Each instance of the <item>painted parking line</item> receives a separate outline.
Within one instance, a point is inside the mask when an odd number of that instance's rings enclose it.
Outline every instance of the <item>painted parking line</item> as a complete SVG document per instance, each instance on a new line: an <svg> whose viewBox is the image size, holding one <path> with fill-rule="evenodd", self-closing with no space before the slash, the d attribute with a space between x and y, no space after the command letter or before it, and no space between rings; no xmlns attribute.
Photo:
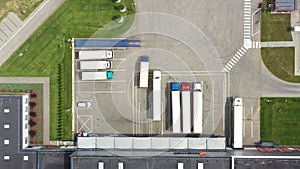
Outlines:
<svg viewBox="0 0 300 169"><path fill-rule="evenodd" d="M125 58L113 58L112 61L125 61L127 59Z"/></svg>
<svg viewBox="0 0 300 169"><path fill-rule="evenodd" d="M244 106L243 109L243 127L242 125L243 129L243 137L245 137L245 132L246 134L245 130L246 126L245 128L246 124L245 126L246 120L245 113L246 111Z"/></svg>
<svg viewBox="0 0 300 169"><path fill-rule="evenodd" d="M102 94L122 94L127 92L125 91L79 91L75 93L82 94L88 93L87 94L89 93Z"/></svg>
<svg viewBox="0 0 300 169"><path fill-rule="evenodd" d="M94 83L92 84L97 83L125 83L128 81L124 80L115 80L101 81L88 81L78 80L74 82L79 83Z"/></svg>

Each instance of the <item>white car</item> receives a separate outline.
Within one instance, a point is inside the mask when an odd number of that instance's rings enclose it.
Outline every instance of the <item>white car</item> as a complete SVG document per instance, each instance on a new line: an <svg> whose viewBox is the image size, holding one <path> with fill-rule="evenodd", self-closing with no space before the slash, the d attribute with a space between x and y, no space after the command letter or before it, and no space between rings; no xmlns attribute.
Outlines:
<svg viewBox="0 0 300 169"><path fill-rule="evenodd" d="M90 101L79 101L81 102L77 102L77 107L82 108L92 107L90 106L92 105Z"/></svg>

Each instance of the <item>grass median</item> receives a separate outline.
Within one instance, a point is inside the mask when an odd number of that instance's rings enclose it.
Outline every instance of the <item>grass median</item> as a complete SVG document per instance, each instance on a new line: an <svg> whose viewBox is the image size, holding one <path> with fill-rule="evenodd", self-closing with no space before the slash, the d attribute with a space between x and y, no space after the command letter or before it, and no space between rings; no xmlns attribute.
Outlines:
<svg viewBox="0 0 300 169"><path fill-rule="evenodd" d="M277 77L281 79L289 82L300 83L300 77L294 75L294 52L295 52L293 47L286 47L284 48L262 48L261 51L261 55L264 63L269 70Z"/></svg>
<svg viewBox="0 0 300 169"><path fill-rule="evenodd" d="M300 145L300 127L299 123L300 115L300 98L261 98L261 115L260 122L261 120L260 131L261 141L273 141L279 145Z"/></svg>
<svg viewBox="0 0 300 169"><path fill-rule="evenodd" d="M72 139L72 114L71 110L72 102L72 87L71 44L68 40L73 37L82 38L88 38L92 36L97 32L103 32L100 30L106 28L105 25L111 22L115 15L119 16L131 15L135 13L133 6L133 0L121 1L126 5L127 11L123 13L116 9L116 3L111 0L67 0L22 46L21 46L0 69L1 76L9 76L44 77L42 76L50 77L50 129L50 140L67 140ZM114 33L109 34L109 37L117 37L123 34L129 28L133 21L134 17L130 17L122 23L114 27ZM99 33L96 37L108 37L107 34ZM108 28L104 30L110 32ZM60 79L64 79L62 83ZM58 118L62 115L62 119Z"/></svg>

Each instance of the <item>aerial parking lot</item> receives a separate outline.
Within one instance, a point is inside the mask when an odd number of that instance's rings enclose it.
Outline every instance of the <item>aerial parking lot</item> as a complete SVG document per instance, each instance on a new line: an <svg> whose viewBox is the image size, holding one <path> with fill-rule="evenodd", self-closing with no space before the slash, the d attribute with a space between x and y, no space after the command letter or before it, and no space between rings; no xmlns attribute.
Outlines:
<svg viewBox="0 0 300 169"><path fill-rule="evenodd" d="M152 49L147 45L148 39L152 36L144 36L141 47L137 48L112 48L113 52L113 58L108 59L112 64L111 68L104 70L97 70L101 72L111 71L115 74L112 79L89 81L82 80L82 71L79 63L84 61L79 58L75 57L74 68L75 76L74 91L76 103L84 101L91 103L91 106L83 107L76 106L75 110L76 114L74 120L75 124L75 132L84 131L102 134L116 134L143 135L148 134L152 135L165 134L172 134L171 126L172 128L170 97L171 92L170 87L170 82L202 82L203 88L203 135L215 135L224 136L225 132L225 104L228 92L227 89L228 81L226 73L220 71L212 72L205 71L203 64L197 55L179 42L172 42L170 38L163 37L167 43L176 43L177 45L172 49L165 50L159 49ZM162 115L160 121L154 121L152 116L153 70L161 70L161 101ZM149 71L148 88L143 88L139 87L140 66L141 56L149 56ZM75 49L76 56L81 49ZM180 56L175 52L180 51ZM142 37L135 37L136 40ZM191 56L189 57L180 57L182 56Z"/></svg>

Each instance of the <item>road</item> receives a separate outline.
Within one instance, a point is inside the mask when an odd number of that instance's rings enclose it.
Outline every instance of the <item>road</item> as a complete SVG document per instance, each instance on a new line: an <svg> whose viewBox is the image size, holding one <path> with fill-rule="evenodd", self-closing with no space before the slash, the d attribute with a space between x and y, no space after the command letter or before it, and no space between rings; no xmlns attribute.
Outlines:
<svg viewBox="0 0 300 169"><path fill-rule="evenodd" d="M14 33L0 48L0 66L4 64L7 59L29 38L47 19L50 16L55 12L58 7L59 7L63 4L64 0L44 0L37 9L34 10L29 17L25 19L22 25L19 29L19 30Z"/></svg>

